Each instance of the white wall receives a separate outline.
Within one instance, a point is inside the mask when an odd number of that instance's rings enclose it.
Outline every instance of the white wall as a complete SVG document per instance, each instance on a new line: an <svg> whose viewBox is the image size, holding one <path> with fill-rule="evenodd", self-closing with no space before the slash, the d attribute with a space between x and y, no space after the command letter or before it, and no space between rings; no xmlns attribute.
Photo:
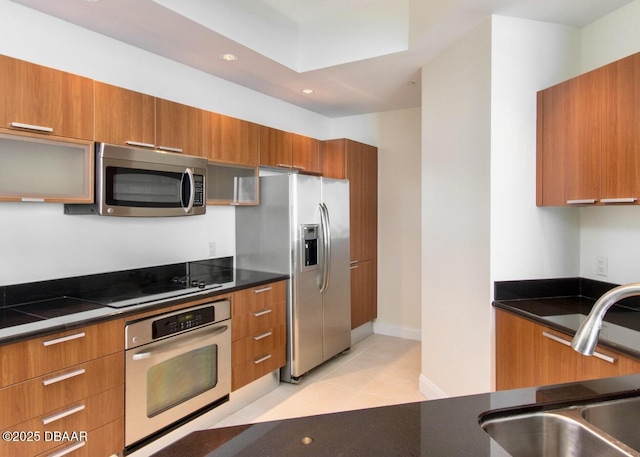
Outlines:
<svg viewBox="0 0 640 457"><path fill-rule="evenodd" d="M187 218L142 219L106 218L95 216L64 216L62 204L12 203L0 203L0 285L4 285L205 258L209 256L209 241L216 242L216 256L234 255L235 251L235 210L227 207L209 207L206 215ZM319 138L327 138L329 133L329 119L171 61L6 0L0 0L0 53L190 105Z"/></svg>
<svg viewBox="0 0 640 457"><path fill-rule="evenodd" d="M494 16L492 27L491 147L491 281L577 276L579 272L579 253L580 245L579 210L571 208L536 208L536 92L575 75L579 72L580 30L567 26L498 16Z"/></svg>
<svg viewBox="0 0 640 457"><path fill-rule="evenodd" d="M640 208L635 207L600 207L580 209L581 231L580 275L592 279L621 284L640 281ZM640 0L634 2L585 27L582 32L582 71L588 71L640 51L640 34L637 29L640 18ZM608 260L608 277L596 275L596 261L598 256L606 256Z"/></svg>
<svg viewBox="0 0 640 457"><path fill-rule="evenodd" d="M413 339L421 339L421 299L420 295L421 267L420 255L421 235L420 203L421 175L420 163L421 159L421 108L415 108L358 116L346 117L332 121L331 136L336 138L347 137L364 143L378 145L378 317L374 323L374 332Z"/></svg>
<svg viewBox="0 0 640 457"><path fill-rule="evenodd" d="M422 68L422 325L423 333L421 391L429 398L445 395L458 395L490 389L491 369L491 328L489 268L490 260L491 46L491 21L487 18L480 25Z"/></svg>
<svg viewBox="0 0 640 457"><path fill-rule="evenodd" d="M498 280L575 276L579 273L579 212L573 209L539 208L535 207L536 135L536 91L579 73L580 31L566 26L495 16L483 23L423 68L423 352L421 390L429 398L489 391L494 388L494 352L492 296L493 281Z"/></svg>

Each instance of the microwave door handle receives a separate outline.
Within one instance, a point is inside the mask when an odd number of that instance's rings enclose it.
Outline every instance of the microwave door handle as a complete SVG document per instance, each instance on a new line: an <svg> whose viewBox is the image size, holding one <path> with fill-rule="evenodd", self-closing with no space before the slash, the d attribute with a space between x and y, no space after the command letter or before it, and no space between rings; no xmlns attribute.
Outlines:
<svg viewBox="0 0 640 457"><path fill-rule="evenodd" d="M189 195L189 199L188 203L186 207L184 207L185 213L189 213L192 210L194 202L195 196L195 182L192 170L188 167L185 171L185 173L189 179L189 187L190 191Z"/></svg>

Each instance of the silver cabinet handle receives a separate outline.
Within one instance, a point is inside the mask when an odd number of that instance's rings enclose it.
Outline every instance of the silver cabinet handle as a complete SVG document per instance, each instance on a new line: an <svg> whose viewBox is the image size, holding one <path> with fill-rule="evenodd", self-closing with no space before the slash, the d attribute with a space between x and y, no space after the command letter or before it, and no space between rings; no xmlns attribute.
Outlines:
<svg viewBox="0 0 640 457"><path fill-rule="evenodd" d="M268 331L261 334L257 335L253 337L254 341L258 341L267 337L271 336L273 333L272 331Z"/></svg>
<svg viewBox="0 0 640 457"><path fill-rule="evenodd" d="M302 166L297 166L293 165L295 166L290 167L297 170L304 170L302 171L306 170L306 167Z"/></svg>
<svg viewBox="0 0 640 457"><path fill-rule="evenodd" d="M254 360L254 364L259 364L271 358L273 356L270 354L268 354L258 359Z"/></svg>
<svg viewBox="0 0 640 457"><path fill-rule="evenodd" d="M542 332L542 335L547 338L564 345L570 347L572 343L562 338L547 332ZM593 356L609 363L616 363L616 358L600 353L596 351Z"/></svg>
<svg viewBox="0 0 640 457"><path fill-rule="evenodd" d="M42 381L44 386L48 386L83 374L87 371L83 368L82 368L56 376L51 378L45 379Z"/></svg>
<svg viewBox="0 0 640 457"><path fill-rule="evenodd" d="M42 419L43 425L47 425L56 421L64 418L81 411L85 409L85 404L80 405L76 406L67 410L51 416Z"/></svg>
<svg viewBox="0 0 640 457"><path fill-rule="evenodd" d="M158 146L157 149L162 151L169 152L179 153L183 153L183 149L181 148L170 147L164 146Z"/></svg>
<svg viewBox="0 0 640 457"><path fill-rule="evenodd" d="M80 441L80 442L61 450L55 453L49 455L48 457L61 457L70 453L85 446L86 442L87 441Z"/></svg>
<svg viewBox="0 0 640 457"><path fill-rule="evenodd" d="M350 264L350 268L351 270L359 268L359 265L355 264L351 265Z"/></svg>
<svg viewBox="0 0 640 457"><path fill-rule="evenodd" d="M276 165L277 167L290 169L294 168L291 165L287 164L282 164L280 163Z"/></svg>
<svg viewBox="0 0 640 457"><path fill-rule="evenodd" d="M153 144L140 142L134 141L126 141L125 143L128 145L133 146L147 148L155 148L155 145Z"/></svg>
<svg viewBox="0 0 640 457"><path fill-rule="evenodd" d="M272 312L272 309L267 309L265 310L253 313L254 318L255 317L259 317L265 315L266 315Z"/></svg>
<svg viewBox="0 0 640 457"><path fill-rule="evenodd" d="M567 200L567 204L570 205L577 205L590 204L594 204L598 201L595 199L578 199L576 200Z"/></svg>
<svg viewBox="0 0 640 457"><path fill-rule="evenodd" d="M43 346L46 347L66 342L85 337L86 336L85 332L82 332L75 334L46 341L43 342Z"/></svg>
<svg viewBox="0 0 640 457"><path fill-rule="evenodd" d="M257 294L266 292L272 290L272 287L267 287L263 288L254 290L254 293Z"/></svg>
<svg viewBox="0 0 640 457"><path fill-rule="evenodd" d="M638 199L634 197L628 197L626 198L608 198L600 199L601 203L607 204L616 203L635 203Z"/></svg>
<svg viewBox="0 0 640 457"><path fill-rule="evenodd" d="M11 122L11 126L15 128L37 131L38 132L51 133L55 130L54 129L50 127L35 125L17 122Z"/></svg>

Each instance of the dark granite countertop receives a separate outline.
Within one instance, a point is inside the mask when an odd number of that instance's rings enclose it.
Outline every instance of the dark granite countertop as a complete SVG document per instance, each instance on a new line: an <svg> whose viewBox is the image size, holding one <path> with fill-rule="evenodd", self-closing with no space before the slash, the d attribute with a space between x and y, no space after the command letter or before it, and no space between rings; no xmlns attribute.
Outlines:
<svg viewBox="0 0 640 457"><path fill-rule="evenodd" d="M573 336L582 322L586 317L597 299L605 292L617 285L580 278L563 278L564 279L495 282L494 306L546 326ZM600 345L627 355L640 359L640 303L637 296L621 301L610 308L605 317L599 340Z"/></svg>
<svg viewBox="0 0 640 457"><path fill-rule="evenodd" d="M505 391L337 413L207 430L194 432L156 453L152 457L273 457L277 456L334 457L370 457L374 456L397 457L427 456L432 457L505 457L510 455L485 433L479 423L479 418L487 412L513 408L549 409L579 402L617 398L640 394L640 375L628 376L552 386ZM311 438L311 444L304 444L305 438Z"/></svg>
<svg viewBox="0 0 640 457"><path fill-rule="evenodd" d="M209 264L211 260L192 262L70 278L6 286L0 286L0 346L31 338L71 329L112 319L127 317L141 312L159 309L203 298L210 298L248 288L290 278L285 274L238 269L233 269L233 258L218 259L223 262L224 283L218 287L209 289L190 288L183 294L161 300L144 301L151 296L144 294L139 284L142 280L146 285L165 282L173 276L181 274L187 264L194 270L194 264ZM109 301L113 299L115 289L119 294L125 289L128 306L116 307L109 306ZM135 304L139 296L141 304ZM105 291L112 295L104 295Z"/></svg>

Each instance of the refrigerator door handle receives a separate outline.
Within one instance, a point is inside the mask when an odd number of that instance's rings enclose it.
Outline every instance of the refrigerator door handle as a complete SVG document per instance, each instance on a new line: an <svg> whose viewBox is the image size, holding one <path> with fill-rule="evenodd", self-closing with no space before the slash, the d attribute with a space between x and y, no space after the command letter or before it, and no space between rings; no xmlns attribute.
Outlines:
<svg viewBox="0 0 640 457"><path fill-rule="evenodd" d="M330 275L331 247L331 236L329 214L326 204L320 202L320 208L321 224L323 235L323 257L322 280L320 289L320 293L325 293L329 287Z"/></svg>

